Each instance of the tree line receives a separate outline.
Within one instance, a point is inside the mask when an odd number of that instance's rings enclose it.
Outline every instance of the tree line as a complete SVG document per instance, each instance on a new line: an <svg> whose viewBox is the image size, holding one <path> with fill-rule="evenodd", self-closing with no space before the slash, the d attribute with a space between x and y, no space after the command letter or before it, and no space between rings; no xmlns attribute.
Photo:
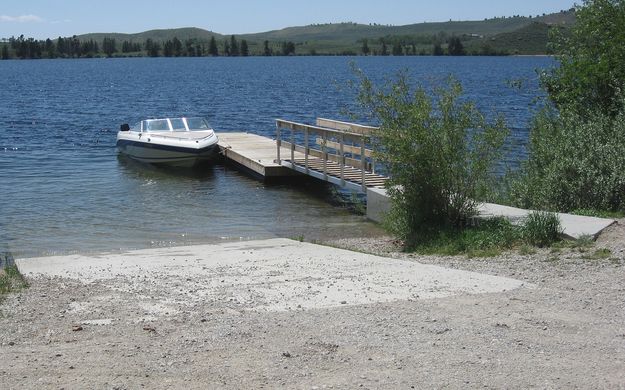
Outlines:
<svg viewBox="0 0 625 390"><path fill-rule="evenodd" d="M444 32L439 34L430 36L426 35L418 36L387 36L371 41L364 39L360 41L361 45L359 54L367 56L371 55L376 56L425 56L429 55L438 56L448 55L455 56L472 55L499 56L508 55L508 52L497 50L493 48L487 43L483 43L479 46L474 46L469 49L466 46L466 42L476 38L471 36L447 36ZM350 53L355 56L358 53Z"/></svg>
<svg viewBox="0 0 625 390"><path fill-rule="evenodd" d="M291 41L268 41L248 43L246 39L237 39L234 35L221 39L212 36L208 41L196 39L181 40L176 37L166 40L147 39L142 42L127 40L120 41L111 37L106 37L99 41L93 39L81 40L76 36L42 40L22 36L12 37L0 44L0 59L75 58L147 56L152 57L185 57L224 56L224 57L318 55L313 42L295 43ZM464 43L473 37L448 36L442 32L432 36L387 36L371 40L363 39L358 42L361 50L347 49L339 52L321 53L327 55L377 55L381 56L428 55L503 55L508 53L494 51L485 44L478 49L467 50ZM306 46L312 47L306 52Z"/></svg>
<svg viewBox="0 0 625 390"><path fill-rule="evenodd" d="M120 42L114 38L106 37L100 42L91 39L87 40L80 40L77 36L69 37L60 37L55 40L38 40L21 35L17 37L12 37L0 44L0 59L78 58L143 56L156 57L198 57L207 56L244 57L252 55L265 56L286 56L295 54L295 43L289 41L283 42L274 42L264 41L257 52L252 52L249 43L244 39L238 40L234 35L219 41L213 35L208 42L195 39L187 39L183 41L176 37L164 41L154 40L149 38L142 42L137 42L126 40Z"/></svg>

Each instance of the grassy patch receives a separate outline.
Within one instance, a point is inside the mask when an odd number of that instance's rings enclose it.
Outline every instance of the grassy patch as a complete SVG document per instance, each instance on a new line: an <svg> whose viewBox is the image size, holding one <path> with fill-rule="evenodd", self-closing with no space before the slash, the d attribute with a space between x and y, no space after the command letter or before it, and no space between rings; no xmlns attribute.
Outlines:
<svg viewBox="0 0 625 390"><path fill-rule="evenodd" d="M447 229L416 245L406 249L420 254L439 255L466 255L471 258L495 257L505 251L517 248L520 255L532 255L536 253L536 247L551 247L552 257L557 258L557 254L568 247L585 248L593 244L592 239L588 240L582 238L578 243L561 241L561 229L558 217L551 213L536 212L529 215L522 226L516 226L512 224L505 218L493 218L479 221L478 226L459 229Z"/></svg>
<svg viewBox="0 0 625 390"><path fill-rule="evenodd" d="M605 248L600 248L602 249L598 249L591 253L584 253L581 258L592 260L602 260L606 259L611 258L612 254L612 253L609 249Z"/></svg>
<svg viewBox="0 0 625 390"><path fill-rule="evenodd" d="M551 245L552 250L557 249L567 249L576 250L581 253L586 252L595 245L594 240L591 236L586 235L580 237L576 240L564 240L556 242Z"/></svg>
<svg viewBox="0 0 625 390"><path fill-rule="evenodd" d="M300 242L304 242L305 240L305 236L302 234L300 234L291 238L292 240Z"/></svg>
<svg viewBox="0 0 625 390"><path fill-rule="evenodd" d="M18 291L29 286L24 278L19 271L16 265L12 265L0 270L0 300L7 294L13 292Z"/></svg>
<svg viewBox="0 0 625 390"><path fill-rule="evenodd" d="M528 255L532 255L536 254L536 249L533 247L527 244L524 244L519 247L518 252L520 255L524 255L524 256Z"/></svg>
<svg viewBox="0 0 625 390"><path fill-rule="evenodd" d="M493 257L502 253L502 251L510 249L518 243L520 239L519 229L511 224L508 220L501 218L495 218L482 221L477 227L469 227L462 229L449 229L441 232L427 241L423 242L412 248L407 249L423 254L458 255L465 254L471 257Z"/></svg>

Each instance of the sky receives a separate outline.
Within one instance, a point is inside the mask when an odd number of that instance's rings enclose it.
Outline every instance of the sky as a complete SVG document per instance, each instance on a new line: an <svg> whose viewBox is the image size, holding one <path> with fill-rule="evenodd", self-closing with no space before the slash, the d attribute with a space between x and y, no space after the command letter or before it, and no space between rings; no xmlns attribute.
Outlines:
<svg viewBox="0 0 625 390"><path fill-rule="evenodd" d="M526 0L522 1L486 0L321 0L231 0L225 1L195 0L108 0L104 1L82 0L3 0L0 9L0 38L22 35L39 39L52 38L95 32L105 32L135 33L153 29L163 29L185 27L197 27L223 34L236 34L261 32L289 27L321 23L354 22L367 24L372 23L397 25L454 20L480 20L491 17L520 15L525 16L556 12L573 7L573 0Z"/></svg>

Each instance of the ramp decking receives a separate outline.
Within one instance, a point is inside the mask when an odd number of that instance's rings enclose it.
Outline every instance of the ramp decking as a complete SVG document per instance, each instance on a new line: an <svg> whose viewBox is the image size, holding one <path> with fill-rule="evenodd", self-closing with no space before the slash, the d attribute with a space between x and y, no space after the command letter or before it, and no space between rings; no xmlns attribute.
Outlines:
<svg viewBox="0 0 625 390"><path fill-rule="evenodd" d="M274 178L298 175L296 171L275 162L276 156L276 141L269 138L253 134L242 132L230 132L228 133L219 133L219 146L224 157L229 160L264 178ZM286 154L291 152L288 148L282 148Z"/></svg>

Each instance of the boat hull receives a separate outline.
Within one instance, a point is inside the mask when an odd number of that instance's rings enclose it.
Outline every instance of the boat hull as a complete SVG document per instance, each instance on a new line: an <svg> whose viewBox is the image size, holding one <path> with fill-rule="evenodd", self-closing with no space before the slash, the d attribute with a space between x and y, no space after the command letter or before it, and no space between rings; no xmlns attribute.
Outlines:
<svg viewBox="0 0 625 390"><path fill-rule="evenodd" d="M181 167L193 167L200 164L214 162L219 156L219 147L216 142L212 144L197 148L192 148L181 146L166 145L123 139L117 140L117 149L123 154L135 160L145 163Z"/></svg>

